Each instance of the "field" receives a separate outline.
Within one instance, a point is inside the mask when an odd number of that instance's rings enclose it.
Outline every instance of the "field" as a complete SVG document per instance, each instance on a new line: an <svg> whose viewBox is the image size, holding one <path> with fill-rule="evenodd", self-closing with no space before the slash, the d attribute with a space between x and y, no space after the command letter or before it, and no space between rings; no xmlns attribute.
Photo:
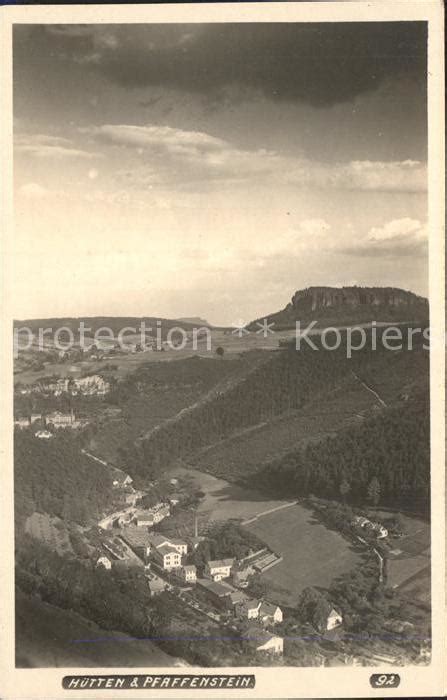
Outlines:
<svg viewBox="0 0 447 700"><path fill-rule="evenodd" d="M170 476L178 475L189 480L194 487L203 491L205 495L198 509L199 518L202 522L213 521L221 521L233 519L245 520L269 509L284 505L288 501L280 500L268 500L265 495L227 482L212 475L191 469L177 468Z"/></svg>
<svg viewBox="0 0 447 700"><path fill-rule="evenodd" d="M215 359L217 346L224 349L223 361L237 358L240 353L252 350L274 350L278 349L279 340L290 337L291 333L287 331L265 338L260 334L253 334L240 336L219 330L211 330L211 345L208 351L206 341L198 340L194 348L190 340L183 349L172 349L168 348L162 352L145 352L129 353L106 356L103 361L87 360L79 361L74 364L67 362L57 362L47 363L43 369L39 370L24 369L15 373L13 381L25 384L30 384L44 377L56 374L62 377L71 376L75 377L83 373L91 373L100 372L105 365L110 364L117 365L113 373L117 378L121 379L138 369L142 365L146 363L169 363L194 357ZM125 341L129 343L140 343L140 336L124 335ZM39 359L39 350L34 346L28 351L35 359ZM51 343L46 343L45 350L53 349Z"/></svg>
<svg viewBox="0 0 447 700"><path fill-rule="evenodd" d="M278 564L264 574L263 579L269 584L269 598L280 604L293 605L304 588L308 586L327 587L335 577L354 568L361 560L361 555L338 533L328 529L314 518L311 511L299 505L293 506L259 518L254 522L246 526L248 530L258 536L274 551L283 555L283 561Z"/></svg>
<svg viewBox="0 0 447 700"><path fill-rule="evenodd" d="M149 640L133 640L123 633L103 630L94 623L71 611L64 610L43 602L36 597L32 599L17 590L16 607L16 666L22 668L57 667L142 667L187 665L165 653ZM96 642L90 640L101 640Z"/></svg>

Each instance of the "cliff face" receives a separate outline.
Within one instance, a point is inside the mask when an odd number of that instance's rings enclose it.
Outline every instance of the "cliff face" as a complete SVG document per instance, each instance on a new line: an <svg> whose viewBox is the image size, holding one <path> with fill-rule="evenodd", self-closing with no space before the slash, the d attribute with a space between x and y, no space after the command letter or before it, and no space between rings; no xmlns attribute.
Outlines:
<svg viewBox="0 0 447 700"><path fill-rule="evenodd" d="M269 322L274 322L277 330L281 328L293 327L296 321L318 321L318 325L347 325L355 323L406 321L427 321L429 312L428 300L403 289L388 287L311 287L297 291L293 296L290 303L281 311L267 315Z"/></svg>
<svg viewBox="0 0 447 700"><path fill-rule="evenodd" d="M295 293L290 304L285 308L293 308L299 311L312 311L330 308L370 306L375 307L390 307L395 308L415 305L429 306L426 300L411 293L398 288L356 287L344 287L340 288L324 287L311 287Z"/></svg>

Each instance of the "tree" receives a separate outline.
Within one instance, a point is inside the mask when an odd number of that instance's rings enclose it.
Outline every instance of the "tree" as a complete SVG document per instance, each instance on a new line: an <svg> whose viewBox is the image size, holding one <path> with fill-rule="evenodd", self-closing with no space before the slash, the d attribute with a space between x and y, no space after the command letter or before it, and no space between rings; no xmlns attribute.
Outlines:
<svg viewBox="0 0 447 700"><path fill-rule="evenodd" d="M223 347L222 346L218 346L216 349L216 353L219 357L223 357L224 353L225 352Z"/></svg>
<svg viewBox="0 0 447 700"><path fill-rule="evenodd" d="M377 506L380 500L381 491L380 484L377 477L373 477L367 488L367 496L369 501L375 506Z"/></svg>
<svg viewBox="0 0 447 700"><path fill-rule="evenodd" d="M342 496L343 502L345 502L347 496L351 489L349 482L345 479L343 479L341 483L339 488L341 496Z"/></svg>

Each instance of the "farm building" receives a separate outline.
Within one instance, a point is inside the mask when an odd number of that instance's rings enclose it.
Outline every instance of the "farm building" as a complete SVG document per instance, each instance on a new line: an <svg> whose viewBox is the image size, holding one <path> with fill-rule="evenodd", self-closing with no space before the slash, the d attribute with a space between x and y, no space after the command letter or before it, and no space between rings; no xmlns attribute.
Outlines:
<svg viewBox="0 0 447 700"><path fill-rule="evenodd" d="M238 605L235 612L238 616L248 620L253 619L257 619L259 614L259 610L261 606L261 602L256 599L245 599L242 603Z"/></svg>
<svg viewBox="0 0 447 700"><path fill-rule="evenodd" d="M227 599L234 590L232 587L225 583L221 582L212 581L208 579L197 579L197 584L206 595L210 602L215 606L219 608L226 608L230 605Z"/></svg>
<svg viewBox="0 0 447 700"><path fill-rule="evenodd" d="M249 577L255 573L255 569L250 565L239 565L235 563L231 570L231 580L233 584L238 587L243 588L247 586Z"/></svg>
<svg viewBox="0 0 447 700"><path fill-rule="evenodd" d="M205 567L205 576L212 579L213 581L217 582L224 578L229 578L234 561L232 557L227 559L217 560L212 560L208 561Z"/></svg>
<svg viewBox="0 0 447 700"><path fill-rule="evenodd" d="M120 469L116 468L113 468L113 480L112 484L114 488L122 488L132 485L133 480L130 476Z"/></svg>
<svg viewBox="0 0 447 700"><path fill-rule="evenodd" d="M317 604L312 621L315 628L320 632L324 632L332 630L340 626L343 621L341 614L331 606L328 602L323 599L321 599Z"/></svg>
<svg viewBox="0 0 447 700"><path fill-rule="evenodd" d="M272 654L282 654L283 652L284 641L282 637L265 631L257 627L253 627L248 630L246 638L257 652L266 652Z"/></svg>
<svg viewBox="0 0 447 700"><path fill-rule="evenodd" d="M282 611L280 607L274 604L267 601L263 601L259 609L259 620L264 624L277 624L283 621L283 615Z"/></svg>
<svg viewBox="0 0 447 700"><path fill-rule="evenodd" d="M388 535L388 530L380 523L371 521L367 518L363 516L355 516L350 525L354 527L356 526L368 530L375 532L378 539L385 539Z"/></svg>

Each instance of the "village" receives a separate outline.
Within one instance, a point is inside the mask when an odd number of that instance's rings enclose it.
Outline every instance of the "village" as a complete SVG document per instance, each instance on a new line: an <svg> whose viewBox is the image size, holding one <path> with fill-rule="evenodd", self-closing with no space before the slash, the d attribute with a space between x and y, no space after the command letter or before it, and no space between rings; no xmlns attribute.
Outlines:
<svg viewBox="0 0 447 700"><path fill-rule="evenodd" d="M170 517L182 500L183 496L174 490L180 485L175 477L169 481L173 491L163 500L144 510L137 505L144 493L133 488L131 477L120 470L114 469L114 487L121 491L127 507L103 518L98 524L103 551L96 561L96 566L109 570L115 567L139 567L144 570L148 586L148 592L151 597L168 591L178 596L183 603L215 623L225 624L231 627L238 621L247 621L250 625L247 636L254 639L256 650L281 655L284 648L284 639L275 630L275 626L284 621L281 607L265 599L254 599L245 592L250 576L265 571L282 559L265 546L243 558L230 557L222 559L208 560L201 569L191 562L194 552L205 537L198 532L198 518L194 517L194 530L189 537L179 538L161 534L153 529L163 520ZM88 453L91 459L99 459Z"/></svg>

